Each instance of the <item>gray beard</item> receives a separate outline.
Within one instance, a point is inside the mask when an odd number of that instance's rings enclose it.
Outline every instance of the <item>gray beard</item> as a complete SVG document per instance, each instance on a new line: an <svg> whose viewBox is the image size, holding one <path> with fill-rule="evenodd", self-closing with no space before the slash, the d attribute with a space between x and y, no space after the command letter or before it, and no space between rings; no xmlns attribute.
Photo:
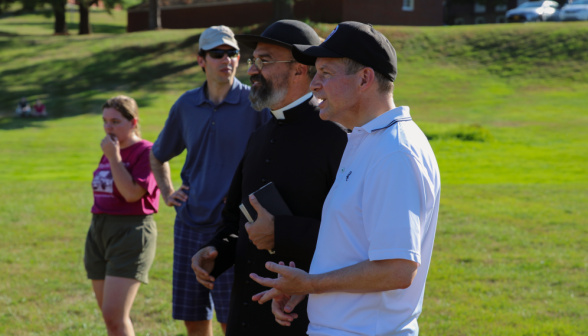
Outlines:
<svg viewBox="0 0 588 336"><path fill-rule="evenodd" d="M255 92L250 90L249 100L250 98L252 108L258 111L260 111L265 108L270 108L280 103L284 99L287 94L288 90L287 88L280 88L276 90L272 90L266 95L260 94L259 90Z"/></svg>
<svg viewBox="0 0 588 336"><path fill-rule="evenodd" d="M270 108L282 102L288 91L288 83L286 78L281 78L283 79L276 83L270 80L270 82L260 75L257 75L262 86L256 89L252 88L250 92L249 97L253 109L260 111L265 108Z"/></svg>

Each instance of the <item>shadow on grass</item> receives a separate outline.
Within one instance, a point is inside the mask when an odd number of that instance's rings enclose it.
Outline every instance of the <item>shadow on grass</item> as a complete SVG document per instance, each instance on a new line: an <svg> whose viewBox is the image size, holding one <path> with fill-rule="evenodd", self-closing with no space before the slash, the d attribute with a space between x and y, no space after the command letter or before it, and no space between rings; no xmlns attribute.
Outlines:
<svg viewBox="0 0 588 336"><path fill-rule="evenodd" d="M30 102L38 97L44 100L51 119L69 117L91 112L98 113L104 101L104 93L112 92L124 93L138 90L154 91L153 97L137 99L139 106L147 106L157 98L157 92L163 90L165 85L182 79L181 73L197 65L195 58L183 57L163 57L170 53L190 49L198 43L199 34L180 42L167 42L143 46L132 46L102 50L86 58L76 58L64 60L48 60L44 62L19 66L0 72L0 106L4 106L13 111L19 98L28 97ZM0 129L15 129L32 126L38 126L43 120L35 119L24 119L16 117L4 117L0 123ZM27 53L36 51L32 48L27 48ZM172 78L161 81L165 77ZM14 115L5 112L4 115ZM41 48L51 47L46 45Z"/></svg>
<svg viewBox="0 0 588 336"><path fill-rule="evenodd" d="M114 24L92 23L91 21L92 33L101 34L121 34L126 32L126 27L124 26ZM26 25L29 26L45 27L48 31L52 31L54 26L54 22L27 22ZM71 35L76 35L80 26L76 23L67 22L67 26L68 30ZM44 36L49 34L38 35L34 34L17 34L7 33L11 36ZM10 22L8 23L3 23L3 25L8 26L21 26L24 24L20 22Z"/></svg>
<svg viewBox="0 0 588 336"><path fill-rule="evenodd" d="M7 37L11 37L18 36L18 34L8 32L0 31L0 37L6 36Z"/></svg>

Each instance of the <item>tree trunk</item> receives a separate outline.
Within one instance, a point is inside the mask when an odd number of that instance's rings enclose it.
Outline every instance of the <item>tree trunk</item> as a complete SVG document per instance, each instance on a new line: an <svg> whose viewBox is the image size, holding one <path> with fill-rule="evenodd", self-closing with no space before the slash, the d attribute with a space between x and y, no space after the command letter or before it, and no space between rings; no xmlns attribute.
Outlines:
<svg viewBox="0 0 588 336"><path fill-rule="evenodd" d="M66 19L66 12L65 7L66 3L64 0L63 2L59 1L55 1L52 5L55 18L54 29L54 35L68 35L68 31Z"/></svg>
<svg viewBox="0 0 588 336"><path fill-rule="evenodd" d="M92 33L89 16L89 9L90 5L85 3L83 0L79 0L78 3L80 19L79 26L79 35L90 34Z"/></svg>
<svg viewBox="0 0 588 336"><path fill-rule="evenodd" d="M162 28L161 21L161 13L159 0L149 0L149 29L152 30L157 30Z"/></svg>
<svg viewBox="0 0 588 336"><path fill-rule="evenodd" d="M294 0L273 0L274 17L274 21L277 21L285 19L294 19Z"/></svg>

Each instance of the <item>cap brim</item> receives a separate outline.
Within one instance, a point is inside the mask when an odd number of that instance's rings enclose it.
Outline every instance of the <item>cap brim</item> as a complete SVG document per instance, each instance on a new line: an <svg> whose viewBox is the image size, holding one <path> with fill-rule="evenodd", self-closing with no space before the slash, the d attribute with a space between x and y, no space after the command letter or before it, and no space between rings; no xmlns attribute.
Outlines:
<svg viewBox="0 0 588 336"><path fill-rule="evenodd" d="M239 34L240 35L235 35L235 39L239 42L238 43L252 49L256 48L258 43L264 43L271 44L283 47L290 50L294 47L289 44L273 39L257 35L253 35Z"/></svg>
<svg viewBox="0 0 588 336"><path fill-rule="evenodd" d="M298 62L307 65L315 65L316 59L320 57L333 58L341 58L345 57L321 46L303 45L294 45L292 51L294 59Z"/></svg>
<svg viewBox="0 0 588 336"><path fill-rule="evenodd" d="M240 49L237 43L235 43L235 40L233 40L227 37L223 37L221 41L215 41L211 43L209 43L205 45L200 46L200 49L205 50L210 50L219 46L224 45L228 45L238 50Z"/></svg>

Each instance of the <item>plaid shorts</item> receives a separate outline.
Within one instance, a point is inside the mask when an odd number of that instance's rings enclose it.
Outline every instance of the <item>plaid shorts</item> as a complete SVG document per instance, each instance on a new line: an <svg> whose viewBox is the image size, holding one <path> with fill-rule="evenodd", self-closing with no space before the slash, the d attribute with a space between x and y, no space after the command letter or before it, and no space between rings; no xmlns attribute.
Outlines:
<svg viewBox="0 0 588 336"><path fill-rule="evenodd" d="M173 309L172 317L177 320L194 321L211 320L213 315L212 309L215 309L218 322L227 323L229 312L230 299L233 282L233 266L216 279L214 289L211 291L197 282L195 274L191 267L191 259L215 234L200 234L182 222L176 219L174 229L173 291L173 299L172 303Z"/></svg>

